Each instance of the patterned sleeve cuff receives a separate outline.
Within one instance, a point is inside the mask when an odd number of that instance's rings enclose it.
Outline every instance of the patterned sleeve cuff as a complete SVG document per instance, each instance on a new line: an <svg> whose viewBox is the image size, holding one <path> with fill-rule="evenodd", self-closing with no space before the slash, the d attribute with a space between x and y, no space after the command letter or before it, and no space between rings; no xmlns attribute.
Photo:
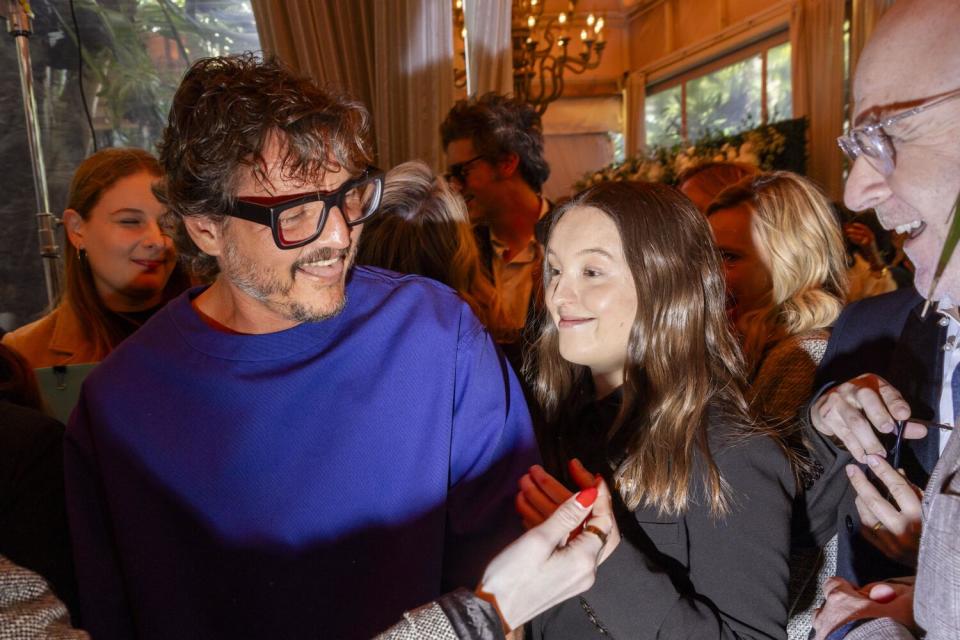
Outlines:
<svg viewBox="0 0 960 640"><path fill-rule="evenodd" d="M492 605L477 597L471 592L465 589L459 589L443 596L439 600L404 613L403 620L376 637L375 640L501 640L505 638L500 619Z"/></svg>
<svg viewBox="0 0 960 640"><path fill-rule="evenodd" d="M861 624L850 630L844 640L915 640L916 636L909 630L898 622L889 618L879 618L875 619L864 619Z"/></svg>
<svg viewBox="0 0 960 640"><path fill-rule="evenodd" d="M492 604L476 596L471 592L465 589L459 589L441 597L438 602L454 630L458 638L467 638L481 640L505 640L502 623Z"/></svg>
<svg viewBox="0 0 960 640"><path fill-rule="evenodd" d="M405 612L402 620L382 633L376 636L374 640L458 640L458 637L443 611L435 601L414 610Z"/></svg>

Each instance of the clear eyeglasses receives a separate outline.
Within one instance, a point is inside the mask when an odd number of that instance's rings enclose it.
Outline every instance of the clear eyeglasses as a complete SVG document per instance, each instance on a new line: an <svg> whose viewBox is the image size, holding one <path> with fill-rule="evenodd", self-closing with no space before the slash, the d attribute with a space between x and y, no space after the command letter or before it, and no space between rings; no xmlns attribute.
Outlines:
<svg viewBox="0 0 960 640"><path fill-rule="evenodd" d="M879 172L884 176L891 176L896 166L896 151L890 136L886 133L885 128L960 96L960 87L907 110L879 121L870 123L851 129L848 133L837 138L838 145L853 164L862 155Z"/></svg>

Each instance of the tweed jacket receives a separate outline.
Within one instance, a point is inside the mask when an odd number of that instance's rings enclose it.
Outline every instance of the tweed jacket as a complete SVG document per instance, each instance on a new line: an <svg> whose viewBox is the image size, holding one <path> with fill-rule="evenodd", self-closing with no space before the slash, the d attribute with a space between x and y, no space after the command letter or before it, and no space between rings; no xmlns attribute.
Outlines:
<svg viewBox="0 0 960 640"><path fill-rule="evenodd" d="M51 591L42 577L13 563L0 554L0 640L90 640L85 632L71 627L67 610ZM492 606L465 590L461 589L404 615L404 619L378 636L375 640L458 640L466 637L475 640L502 640L504 636L499 620Z"/></svg>
<svg viewBox="0 0 960 640"><path fill-rule="evenodd" d="M4 335L1 343L19 352L34 369L61 365L99 362L93 343L84 334L79 320L71 307L62 303L50 313L37 320Z"/></svg>
<svg viewBox="0 0 960 640"><path fill-rule="evenodd" d="M88 634L71 628L67 611L63 603L58 600L42 577L13 563L0 554L0 640L89 640Z"/></svg>
<svg viewBox="0 0 960 640"><path fill-rule="evenodd" d="M836 505L844 491L823 491L821 486L831 481L817 482L827 470L821 460L816 462L821 465L814 468L804 482L808 485L795 506L795 528L790 560L790 605L787 631L789 640L806 640L812 625L814 609L824 603L822 584L836 572ZM812 385L817 367L823 357L830 335L824 328L784 338L767 350L751 383L749 397L755 409L770 425L795 438L800 435L791 432L805 430L802 415L813 391Z"/></svg>
<svg viewBox="0 0 960 640"><path fill-rule="evenodd" d="M960 591L957 586L960 575L960 475L960 438L955 430L931 476L923 497L923 525L914 595L914 612L917 625L924 631L926 640L945 640L960 637ZM888 618L872 621L856 629L846 637L850 640L912 640L916 637L904 627Z"/></svg>
<svg viewBox="0 0 960 640"><path fill-rule="evenodd" d="M375 638L378 640L503 640L504 634L499 617L491 604L479 598L465 589L460 589L444 595L436 601L405 613L402 620Z"/></svg>

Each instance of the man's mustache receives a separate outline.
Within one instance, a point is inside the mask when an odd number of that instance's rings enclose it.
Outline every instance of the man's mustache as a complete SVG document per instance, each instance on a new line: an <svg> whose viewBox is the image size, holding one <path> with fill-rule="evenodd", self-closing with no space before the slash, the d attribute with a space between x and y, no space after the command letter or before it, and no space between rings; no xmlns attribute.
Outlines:
<svg viewBox="0 0 960 640"><path fill-rule="evenodd" d="M292 273L305 264L322 261L328 261L332 259L337 259L341 258L346 259L350 254L353 244L343 249L336 249L332 247L321 247L312 253L297 260L292 266Z"/></svg>

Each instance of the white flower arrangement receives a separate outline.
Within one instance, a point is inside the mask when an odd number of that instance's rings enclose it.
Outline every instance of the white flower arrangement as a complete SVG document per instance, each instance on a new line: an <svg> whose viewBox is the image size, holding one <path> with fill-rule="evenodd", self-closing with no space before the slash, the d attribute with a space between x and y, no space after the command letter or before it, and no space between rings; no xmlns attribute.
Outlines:
<svg viewBox="0 0 960 640"><path fill-rule="evenodd" d="M670 148L652 147L647 155L631 157L620 163L614 163L586 175L572 187L577 192L601 182L623 180L674 183L677 177L686 170L706 162L715 161L733 161L756 166L764 170L770 170L786 145L786 137L772 125L765 125L730 137L708 136L695 144L684 148L680 144Z"/></svg>

